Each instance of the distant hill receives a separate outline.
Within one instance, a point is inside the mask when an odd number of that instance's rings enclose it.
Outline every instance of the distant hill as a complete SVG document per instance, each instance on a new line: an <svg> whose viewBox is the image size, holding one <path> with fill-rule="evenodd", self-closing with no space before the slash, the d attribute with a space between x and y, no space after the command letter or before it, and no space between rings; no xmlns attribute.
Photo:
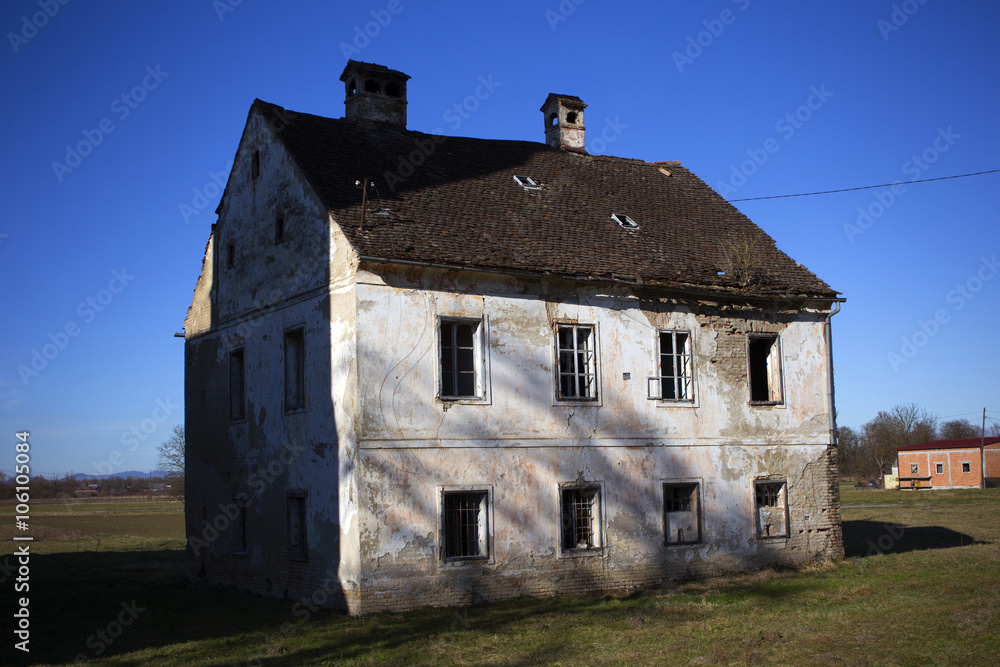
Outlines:
<svg viewBox="0 0 1000 667"><path fill-rule="evenodd" d="M153 477L163 477L166 473L159 471L133 471L123 471L109 474L97 475L93 475L82 473L77 473L73 475L73 479L77 480L92 479L126 478L129 477L145 479Z"/></svg>

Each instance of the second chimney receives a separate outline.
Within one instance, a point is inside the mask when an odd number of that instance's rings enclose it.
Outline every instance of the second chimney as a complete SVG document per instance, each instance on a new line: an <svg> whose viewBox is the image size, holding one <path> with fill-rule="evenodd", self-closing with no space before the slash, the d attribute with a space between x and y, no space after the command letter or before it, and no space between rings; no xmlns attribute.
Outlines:
<svg viewBox="0 0 1000 667"><path fill-rule="evenodd" d="M546 143L551 146L562 149L579 152L585 152L585 139L584 110L587 106L579 97L550 93L541 108L545 121L545 131Z"/></svg>
<svg viewBox="0 0 1000 667"><path fill-rule="evenodd" d="M340 78L346 84L345 117L349 120L370 123L379 123L405 128L407 120L406 111L407 106L406 91L406 83L410 77L402 72L391 70L381 65L349 60Z"/></svg>

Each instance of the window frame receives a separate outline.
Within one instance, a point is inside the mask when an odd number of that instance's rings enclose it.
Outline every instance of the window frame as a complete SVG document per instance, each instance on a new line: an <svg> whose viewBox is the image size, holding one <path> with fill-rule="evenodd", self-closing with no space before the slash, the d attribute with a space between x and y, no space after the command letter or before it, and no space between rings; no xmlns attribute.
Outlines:
<svg viewBox="0 0 1000 667"><path fill-rule="evenodd" d="M309 558L307 520L307 509L308 491L296 489L286 492L286 555L289 560L293 561L308 562ZM299 544L293 544L293 524L292 520L293 514L298 514L297 518L300 531Z"/></svg>
<svg viewBox="0 0 1000 667"><path fill-rule="evenodd" d="M228 354L228 382L229 416L230 423L240 423L246 421L246 399L247 391L245 346L231 348ZM234 361L235 357L239 359L238 367L239 373L238 387L239 391L238 401L234 401ZM233 408L239 407L238 411Z"/></svg>
<svg viewBox="0 0 1000 667"><path fill-rule="evenodd" d="M788 540L791 534L789 517L788 484L786 477L760 477L753 480L752 493L753 493L754 521L755 534L759 540ZM776 534L769 531L765 533L765 525L761 518L761 509L766 507L775 508L778 512L782 519L783 532ZM760 505L760 487L773 485L779 486L778 492L775 497L777 505ZM772 525L768 522L767 526Z"/></svg>
<svg viewBox="0 0 1000 667"><path fill-rule="evenodd" d="M560 557L601 556L606 553L607 539L604 517L606 516L605 501L605 491L603 482L583 482L578 481L558 484L557 503L558 519L556 523L557 531L556 536ZM591 531L594 536L593 545L585 547L567 546L567 523L572 526L578 518L574 515L569 518L566 513L566 495L581 491L593 492L596 502L591 510Z"/></svg>
<svg viewBox="0 0 1000 667"><path fill-rule="evenodd" d="M597 324L566 321L558 321L553 323L553 350L554 354L553 371L553 395L555 404L586 405L601 405L603 394L601 390L601 380L598 339L599 330ZM581 328L589 330L591 347L590 356L587 362L589 373L581 373L577 371L565 374L568 377L576 378L574 384L578 386L579 378L592 376L592 388L593 396L567 396L562 393L562 379L564 374L562 370L562 355L564 351L572 356L575 367L578 363L577 357L580 353L579 348L578 332ZM573 333L574 348L561 348L560 333L562 329L571 329Z"/></svg>
<svg viewBox="0 0 1000 667"><path fill-rule="evenodd" d="M276 211L274 225L274 245L281 245L285 240L286 236L285 231L286 215L284 211L280 209Z"/></svg>
<svg viewBox="0 0 1000 667"><path fill-rule="evenodd" d="M658 329L654 331L655 359L655 366L659 374L647 377L647 399L656 401L662 405L685 406L697 406L697 390L696 392L693 333L689 330L681 329ZM670 335L675 351L670 355L675 361L678 356L686 358L683 378L676 376L668 376L664 374L663 357L663 335ZM683 382L688 393L688 398L664 398L664 384L668 379L673 380L675 394L678 388L678 383ZM685 335L684 351L680 356L676 352L676 343L678 335Z"/></svg>
<svg viewBox="0 0 1000 667"><path fill-rule="evenodd" d="M305 325L298 325L284 331L283 342L284 397L283 407L285 414L306 411L305 380L306 358L305 341ZM289 342L297 340L299 345L296 359L295 378L297 385L296 391L299 399L294 403L290 402L289 391Z"/></svg>
<svg viewBox="0 0 1000 667"><path fill-rule="evenodd" d="M459 566L470 563L494 563L493 534L494 519L493 512L493 486L484 484L473 485L446 485L438 487L438 559L441 564L447 566ZM453 556L448 554L449 546L448 536L449 530L447 500L448 496L471 495L480 495L479 542L482 553L475 555L461 555Z"/></svg>
<svg viewBox="0 0 1000 667"><path fill-rule="evenodd" d="M934 462L935 470L935 474L940 475L945 474L945 466L943 462Z"/></svg>
<svg viewBox="0 0 1000 667"><path fill-rule="evenodd" d="M672 479L660 480L660 502L663 537L663 544L668 547L698 545L703 543L703 484L701 478L687 478L685 479ZM672 530L668 515L693 513L696 533L695 538L681 541L670 539ZM693 510L668 510L668 489L679 489L682 488L693 488L693 496L692 500Z"/></svg>
<svg viewBox="0 0 1000 667"><path fill-rule="evenodd" d="M910 466L910 473L911 475L915 475L919 474L919 463L911 463Z"/></svg>
<svg viewBox="0 0 1000 667"><path fill-rule="evenodd" d="M463 316L441 315L437 317L436 336L436 399L445 404L489 404L488 359L488 320L486 316L473 317ZM474 373L475 395L450 395L444 393L446 373L455 373L454 386L458 390L458 374L462 372L457 366L457 347L452 349L454 370L446 371L443 362L443 355L445 344L443 329L445 325L475 325L473 334Z"/></svg>
<svg viewBox="0 0 1000 667"><path fill-rule="evenodd" d="M960 461L961 469L961 474L969 474L972 472L971 467L971 461Z"/></svg>
<svg viewBox="0 0 1000 667"><path fill-rule="evenodd" d="M749 396L749 406L777 406L785 404L785 392L783 372L784 366L780 334L774 333L754 333L747 335L747 384ZM766 376L768 383L768 400L754 399L754 388L757 372L754 368L755 364L753 355L754 341L772 340L768 355L765 359ZM776 367L768 362L772 358L776 358L777 362ZM777 394L777 400L771 397ZM777 391L772 388L776 385Z"/></svg>
<svg viewBox="0 0 1000 667"><path fill-rule="evenodd" d="M230 525L231 529L231 553L234 555L246 555L248 547L248 531L247 510L246 503L239 497L234 497L233 504L236 509L237 515L232 521Z"/></svg>

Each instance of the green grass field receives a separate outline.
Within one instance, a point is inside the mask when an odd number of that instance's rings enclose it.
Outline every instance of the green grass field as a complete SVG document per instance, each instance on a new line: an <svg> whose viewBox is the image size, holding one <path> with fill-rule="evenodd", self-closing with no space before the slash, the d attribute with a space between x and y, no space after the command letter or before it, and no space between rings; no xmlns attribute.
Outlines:
<svg viewBox="0 0 1000 667"><path fill-rule="evenodd" d="M101 664L118 665L616 665L997 665L1000 652L1000 491L856 491L844 485L842 496L847 559L791 571L767 571L681 584L657 591L621 596L583 596L517 600L457 609L437 609L354 618L333 611L294 615L291 603L218 587L192 586L184 577L182 509L179 503L40 506L32 512L31 610L32 634L30 661L13 651L9 631L0 654L0 664L68 664L81 656ZM11 552L12 507L0 508L1 565ZM11 574L2 583L5 619L13 612ZM129 622L118 637L111 638L119 616Z"/></svg>

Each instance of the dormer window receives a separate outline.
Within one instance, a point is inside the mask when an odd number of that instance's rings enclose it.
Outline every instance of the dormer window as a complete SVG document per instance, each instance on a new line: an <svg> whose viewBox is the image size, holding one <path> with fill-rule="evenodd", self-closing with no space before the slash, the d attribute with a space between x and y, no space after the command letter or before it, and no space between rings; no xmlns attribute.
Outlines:
<svg viewBox="0 0 1000 667"><path fill-rule="evenodd" d="M616 222L622 227L626 229L637 229L639 225L626 215L624 214L612 214L612 219Z"/></svg>
<svg viewBox="0 0 1000 667"><path fill-rule="evenodd" d="M526 190L540 190L542 187L531 178L527 176L522 176L514 175L513 177L517 184Z"/></svg>

